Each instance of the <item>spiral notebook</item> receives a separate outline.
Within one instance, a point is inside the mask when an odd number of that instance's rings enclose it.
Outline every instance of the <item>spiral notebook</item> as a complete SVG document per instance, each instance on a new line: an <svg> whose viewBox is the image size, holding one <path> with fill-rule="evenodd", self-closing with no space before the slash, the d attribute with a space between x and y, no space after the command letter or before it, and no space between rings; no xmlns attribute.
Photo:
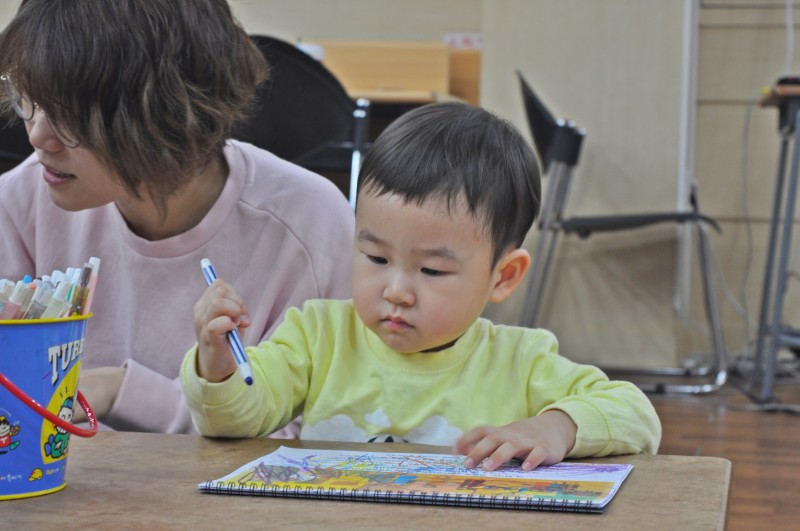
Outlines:
<svg viewBox="0 0 800 531"><path fill-rule="evenodd" d="M463 466L463 456L419 453L394 453L299 449L282 446L275 451L252 461L223 477L197 485L199 490L206 493L358 501L385 502L472 507L602 513L633 468L632 464L567 462L549 466L542 466L528 472L522 470L517 462L507 464L493 472L478 469L468 469Z"/></svg>

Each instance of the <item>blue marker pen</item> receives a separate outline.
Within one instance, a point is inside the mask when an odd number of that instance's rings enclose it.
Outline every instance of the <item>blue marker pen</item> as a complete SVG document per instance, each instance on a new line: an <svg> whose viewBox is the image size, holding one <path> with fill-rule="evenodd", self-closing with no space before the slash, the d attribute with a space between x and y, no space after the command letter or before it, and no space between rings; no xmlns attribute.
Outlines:
<svg viewBox="0 0 800 531"><path fill-rule="evenodd" d="M251 386L253 382L252 371L239 335L238 330L235 328L226 334L230 345L233 356L243 377L246 384ZM216 274L211 262L206 258L201 259L201 266L203 273L208 285L211 285L216 278Z"/></svg>

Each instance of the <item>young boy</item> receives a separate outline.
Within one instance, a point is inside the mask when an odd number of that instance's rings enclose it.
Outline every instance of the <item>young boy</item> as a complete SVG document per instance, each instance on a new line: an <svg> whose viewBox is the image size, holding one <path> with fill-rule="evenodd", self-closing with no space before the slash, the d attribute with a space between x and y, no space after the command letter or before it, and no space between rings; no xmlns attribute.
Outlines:
<svg viewBox="0 0 800 531"><path fill-rule="evenodd" d="M207 436L250 437L267 435L302 413L301 439L353 441L390 440L454 446L454 451L466 455L465 466L492 470L513 457L522 458L524 470L566 458L656 451L662 434L658 417L646 396L629 382L611 381L596 367L575 364L557 354L557 339L548 331L496 325L479 317L487 302L504 301L519 285L530 264L530 255L520 247L537 214L541 194L538 163L530 146L512 126L484 110L457 103L428 105L403 115L379 136L364 159L357 205L353 265L353 300L345 301L315 300L289 312L270 340L247 350L256 382L248 388L238 376L225 333L249 325L248 309L241 297L223 280L214 281L194 307L194 320L198 343L185 357L180 376L196 428Z"/></svg>

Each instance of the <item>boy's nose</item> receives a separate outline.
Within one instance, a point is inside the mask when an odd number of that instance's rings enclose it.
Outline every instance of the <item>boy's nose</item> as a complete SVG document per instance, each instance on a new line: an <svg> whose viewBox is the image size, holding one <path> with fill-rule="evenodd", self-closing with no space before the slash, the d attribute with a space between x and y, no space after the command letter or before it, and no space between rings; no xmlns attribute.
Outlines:
<svg viewBox="0 0 800 531"><path fill-rule="evenodd" d="M385 288L383 295L384 299L393 304L404 306L409 306L413 304L415 300L414 294L409 281L404 275L395 275L390 279Z"/></svg>

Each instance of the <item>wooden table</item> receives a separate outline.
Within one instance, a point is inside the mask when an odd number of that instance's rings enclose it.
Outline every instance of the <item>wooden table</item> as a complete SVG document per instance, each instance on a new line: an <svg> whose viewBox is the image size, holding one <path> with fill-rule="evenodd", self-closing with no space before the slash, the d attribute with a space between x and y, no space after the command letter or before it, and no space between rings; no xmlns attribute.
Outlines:
<svg viewBox="0 0 800 531"><path fill-rule="evenodd" d="M732 464L723 458L674 456L620 456L601 461L634 463L634 469L603 515L442 507L358 502L300 500L203 494L196 489L199 482L215 479L268 452L283 443L289 446L381 451L447 452L446 448L405 444L364 444L287 441L265 439L215 440L194 436L115 432L102 432L90 439L71 438L67 470L67 489L40 497L0 502L0 521L6 529L245 529L531 529L612 530L629 529L724 529Z"/></svg>

